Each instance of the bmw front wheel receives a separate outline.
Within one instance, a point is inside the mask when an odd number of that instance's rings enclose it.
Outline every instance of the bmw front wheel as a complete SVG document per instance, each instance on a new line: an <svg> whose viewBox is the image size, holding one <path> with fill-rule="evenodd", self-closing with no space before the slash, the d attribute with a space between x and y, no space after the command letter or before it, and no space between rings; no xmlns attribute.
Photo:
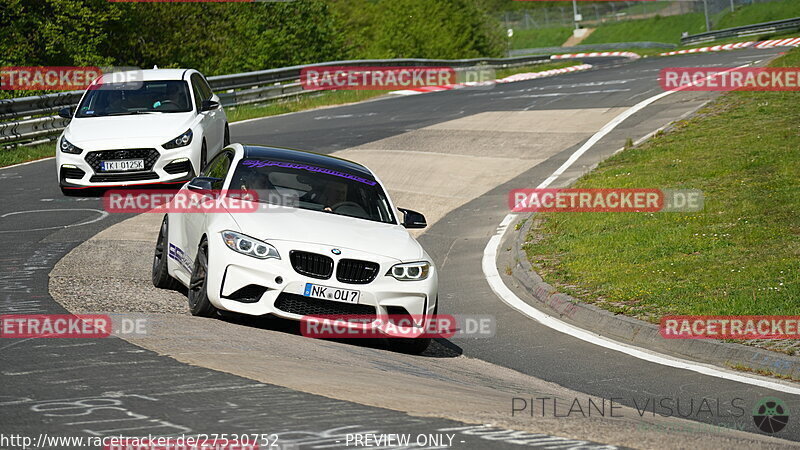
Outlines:
<svg viewBox="0 0 800 450"><path fill-rule="evenodd" d="M208 241L203 237L198 249L193 270L191 276L188 294L188 300L191 314L196 316L207 317L211 317L215 315L217 310L211 303L207 295L208 255Z"/></svg>

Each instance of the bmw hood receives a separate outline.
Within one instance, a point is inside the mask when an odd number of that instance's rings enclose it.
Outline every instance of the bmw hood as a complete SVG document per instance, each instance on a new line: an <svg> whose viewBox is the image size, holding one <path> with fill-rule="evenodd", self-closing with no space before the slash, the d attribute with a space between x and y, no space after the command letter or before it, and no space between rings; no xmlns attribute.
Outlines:
<svg viewBox="0 0 800 450"><path fill-rule="evenodd" d="M191 126L194 116L193 112L185 113L167 113L145 114L103 117L76 118L71 121L68 127L68 139L76 145L80 145L75 141L86 142L108 140L118 140L126 138L157 138L166 142L186 131Z"/></svg>
<svg viewBox="0 0 800 450"><path fill-rule="evenodd" d="M240 228L241 233L266 241L292 241L325 245L334 248L354 250L407 262L419 260L425 255L421 246L402 226L389 224L321 212L286 208L278 208L267 212L237 213L231 215Z"/></svg>

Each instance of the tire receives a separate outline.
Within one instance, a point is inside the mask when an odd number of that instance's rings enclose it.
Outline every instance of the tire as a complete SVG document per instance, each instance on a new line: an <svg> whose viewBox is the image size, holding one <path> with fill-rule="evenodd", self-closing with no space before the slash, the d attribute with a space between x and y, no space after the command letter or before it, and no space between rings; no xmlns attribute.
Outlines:
<svg viewBox="0 0 800 450"><path fill-rule="evenodd" d="M228 124L226 122L225 126L224 135L223 148L228 146L231 142L230 137L230 132Z"/></svg>
<svg viewBox="0 0 800 450"><path fill-rule="evenodd" d="M212 317L216 315L217 310L211 303L207 295L208 250L208 245L207 241L204 237L198 247L197 255L195 261L188 292L188 299L191 315L205 317Z"/></svg>
<svg viewBox="0 0 800 450"><path fill-rule="evenodd" d="M154 286L158 288L165 289L175 290L179 288L179 282L168 273L167 265L168 261L168 250L169 246L168 237L168 217L165 215L161 225L154 253L152 268L152 281Z"/></svg>

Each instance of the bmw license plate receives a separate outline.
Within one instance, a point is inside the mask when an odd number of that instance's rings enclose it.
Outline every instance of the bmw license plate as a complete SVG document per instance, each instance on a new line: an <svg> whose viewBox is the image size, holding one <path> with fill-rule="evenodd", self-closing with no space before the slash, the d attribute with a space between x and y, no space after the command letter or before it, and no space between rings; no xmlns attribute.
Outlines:
<svg viewBox="0 0 800 450"><path fill-rule="evenodd" d="M143 170L145 169L144 160L142 159L133 159L131 160L125 160L103 161L101 163L101 171L126 171Z"/></svg>
<svg viewBox="0 0 800 450"><path fill-rule="evenodd" d="M359 303L360 292L355 290L344 289L325 286L310 283L306 283L303 295L307 297L341 302L355 304Z"/></svg>

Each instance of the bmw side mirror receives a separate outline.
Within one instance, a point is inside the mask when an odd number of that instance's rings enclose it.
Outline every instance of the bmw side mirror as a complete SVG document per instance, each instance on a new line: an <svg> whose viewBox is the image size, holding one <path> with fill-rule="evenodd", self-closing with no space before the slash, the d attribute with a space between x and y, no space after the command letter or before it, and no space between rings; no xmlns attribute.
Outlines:
<svg viewBox="0 0 800 450"><path fill-rule="evenodd" d="M213 110L219 108L220 104L219 102L212 100L204 100L201 105L201 111L203 112Z"/></svg>
<svg viewBox="0 0 800 450"><path fill-rule="evenodd" d="M401 208L397 209L402 212L404 216L402 224L405 228L425 228L427 224L425 217L420 213L412 210Z"/></svg>
<svg viewBox="0 0 800 450"><path fill-rule="evenodd" d="M217 178L211 177L195 177L188 183L187 188L190 190L205 194L212 191L214 182L221 181Z"/></svg>
<svg viewBox="0 0 800 450"><path fill-rule="evenodd" d="M66 107L59 110L58 115L62 118L67 119L71 119L73 115L71 107Z"/></svg>

